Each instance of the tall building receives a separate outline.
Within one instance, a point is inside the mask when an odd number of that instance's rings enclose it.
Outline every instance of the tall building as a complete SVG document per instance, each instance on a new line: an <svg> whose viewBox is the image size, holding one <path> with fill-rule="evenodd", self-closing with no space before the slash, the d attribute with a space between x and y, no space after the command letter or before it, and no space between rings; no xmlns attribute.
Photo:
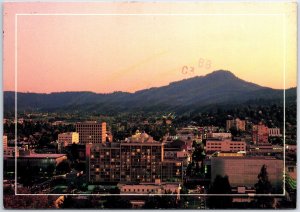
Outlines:
<svg viewBox="0 0 300 212"><path fill-rule="evenodd" d="M254 144L257 144L268 143L268 135L269 137L268 127L261 123L261 122L257 125L253 125L252 132L252 140Z"/></svg>
<svg viewBox="0 0 300 212"><path fill-rule="evenodd" d="M79 143L85 143L83 144L92 143L105 143L106 141L106 122L99 123L94 121L95 122L90 121L92 122L88 122L78 123L76 125L76 132L80 133L79 134Z"/></svg>
<svg viewBox="0 0 300 212"><path fill-rule="evenodd" d="M131 181L140 182L153 182L157 179L161 179L161 171L163 159L164 152L163 144L157 141L153 140L153 138L147 134L138 132L136 134L121 143L121 182L133 182Z"/></svg>
<svg viewBox="0 0 300 212"><path fill-rule="evenodd" d="M245 120L241 120L238 118L230 120L226 120L226 130L229 131L230 129L230 128L234 127L238 130L245 131L245 125L246 127Z"/></svg>
<svg viewBox="0 0 300 212"><path fill-rule="evenodd" d="M163 144L152 139L152 137L145 133L136 132L136 134L120 143L87 144L86 152L88 168L87 173L90 182L120 182L125 183L129 182L144 183L153 183L157 179L162 179L162 164L164 160L163 154L164 150ZM181 178L181 164L175 170L170 172L177 174L177 176ZM180 169L180 173L177 172L177 169ZM170 175L169 172L167 178Z"/></svg>

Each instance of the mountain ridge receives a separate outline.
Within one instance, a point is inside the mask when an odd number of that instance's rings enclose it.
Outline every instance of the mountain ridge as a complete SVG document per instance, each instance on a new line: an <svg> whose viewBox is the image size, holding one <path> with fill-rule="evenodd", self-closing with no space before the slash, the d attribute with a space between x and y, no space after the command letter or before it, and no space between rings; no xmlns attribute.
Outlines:
<svg viewBox="0 0 300 212"><path fill-rule="evenodd" d="M258 99L271 100L277 99L279 100L283 98L283 90L270 88L258 85L241 79L237 77L229 71L219 70L203 76L198 76L191 78L169 83L168 85L140 90L133 93L118 91L104 94L87 91L75 91L44 93L32 93L18 92L18 110L71 110L78 109L82 110L109 111L147 110L153 108L157 108L169 110L182 110L182 108L197 108L214 104L223 104L234 103L238 104L252 100ZM4 110L10 110L14 109L14 99L15 95L14 91L4 91ZM286 96L296 98L296 88L286 89Z"/></svg>

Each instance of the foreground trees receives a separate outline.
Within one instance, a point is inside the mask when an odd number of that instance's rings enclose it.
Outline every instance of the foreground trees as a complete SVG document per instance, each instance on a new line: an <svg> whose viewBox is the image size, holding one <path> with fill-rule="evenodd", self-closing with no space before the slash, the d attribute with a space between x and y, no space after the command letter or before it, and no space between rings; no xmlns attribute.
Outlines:
<svg viewBox="0 0 300 212"><path fill-rule="evenodd" d="M223 177L219 175L217 175L215 179L208 192L208 194L220 194L220 196L209 196L207 203L209 208L214 209L227 209L232 207L232 196L230 196L231 192L231 187L229 181L228 176L225 176Z"/></svg>
<svg viewBox="0 0 300 212"><path fill-rule="evenodd" d="M267 169L266 165L263 165L259 174L258 175L258 181L254 186L256 190L256 194L260 196L256 196L255 201L257 207L260 208L272 208L274 200L275 199L271 196L272 192L272 186L270 182L269 181L268 176Z"/></svg>

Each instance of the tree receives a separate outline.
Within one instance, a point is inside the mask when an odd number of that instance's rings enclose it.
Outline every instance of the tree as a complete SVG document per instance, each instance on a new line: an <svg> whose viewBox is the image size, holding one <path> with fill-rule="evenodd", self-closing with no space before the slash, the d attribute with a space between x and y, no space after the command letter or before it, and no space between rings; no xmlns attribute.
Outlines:
<svg viewBox="0 0 300 212"><path fill-rule="evenodd" d="M267 169L266 165L263 165L259 174L258 175L258 181L254 186L256 190L256 194L260 195L271 194L272 190L272 187L270 182L269 181L268 176ZM256 203L257 207L262 208L272 208L272 207L274 200L275 199L270 196L256 196Z"/></svg>
<svg viewBox="0 0 300 212"><path fill-rule="evenodd" d="M207 203L209 208L222 209L227 209L232 207L232 197L226 194L231 194L231 188L228 177L229 176L225 176L223 177L219 175L217 175L215 179L208 192L208 194L220 194L220 196L209 196Z"/></svg>
<svg viewBox="0 0 300 212"><path fill-rule="evenodd" d="M194 161L196 166L195 169L195 174L198 175L204 175L204 160L206 156L204 149L204 147L203 143L195 143L197 142L193 143L194 149L192 156L193 161Z"/></svg>
<svg viewBox="0 0 300 212"><path fill-rule="evenodd" d="M106 200L104 203L104 208L115 209L125 209L132 208L132 206L129 200L127 199L122 198L124 197L118 196L108 196L105 198Z"/></svg>
<svg viewBox="0 0 300 212"><path fill-rule="evenodd" d="M240 135L241 131L240 133L240 129L239 131L236 127L231 127L229 130L231 133L233 137L235 137L239 135Z"/></svg>
<svg viewBox="0 0 300 212"><path fill-rule="evenodd" d="M173 192L169 191L165 191L165 195L159 196L151 196L146 199L145 204L143 207L145 209L163 209L178 208L179 204L179 202L177 199L177 195L171 193ZM166 195L169 194L171 195Z"/></svg>
<svg viewBox="0 0 300 212"><path fill-rule="evenodd" d="M50 164L46 167L46 171L48 176L52 176L55 169L55 165L54 164Z"/></svg>
<svg viewBox="0 0 300 212"><path fill-rule="evenodd" d="M56 170L58 174L63 174L67 173L71 171L71 165L69 160L63 160L62 162L57 165Z"/></svg>

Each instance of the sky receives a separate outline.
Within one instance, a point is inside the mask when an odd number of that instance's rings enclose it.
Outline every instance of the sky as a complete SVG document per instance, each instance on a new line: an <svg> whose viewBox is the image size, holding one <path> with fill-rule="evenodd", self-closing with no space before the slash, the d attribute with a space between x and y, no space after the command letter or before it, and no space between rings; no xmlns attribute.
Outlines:
<svg viewBox="0 0 300 212"><path fill-rule="evenodd" d="M206 3L202 2L194 3L124 3L93 3L4 3L4 37L3 42L4 56L3 60L4 80L4 90L43 93L70 91L91 91L99 93L110 93L116 91L134 92L142 89L167 85L171 82L197 76L202 76L219 69L228 70L240 78L260 85L279 89L295 87L297 83L296 48L296 3Z"/></svg>

